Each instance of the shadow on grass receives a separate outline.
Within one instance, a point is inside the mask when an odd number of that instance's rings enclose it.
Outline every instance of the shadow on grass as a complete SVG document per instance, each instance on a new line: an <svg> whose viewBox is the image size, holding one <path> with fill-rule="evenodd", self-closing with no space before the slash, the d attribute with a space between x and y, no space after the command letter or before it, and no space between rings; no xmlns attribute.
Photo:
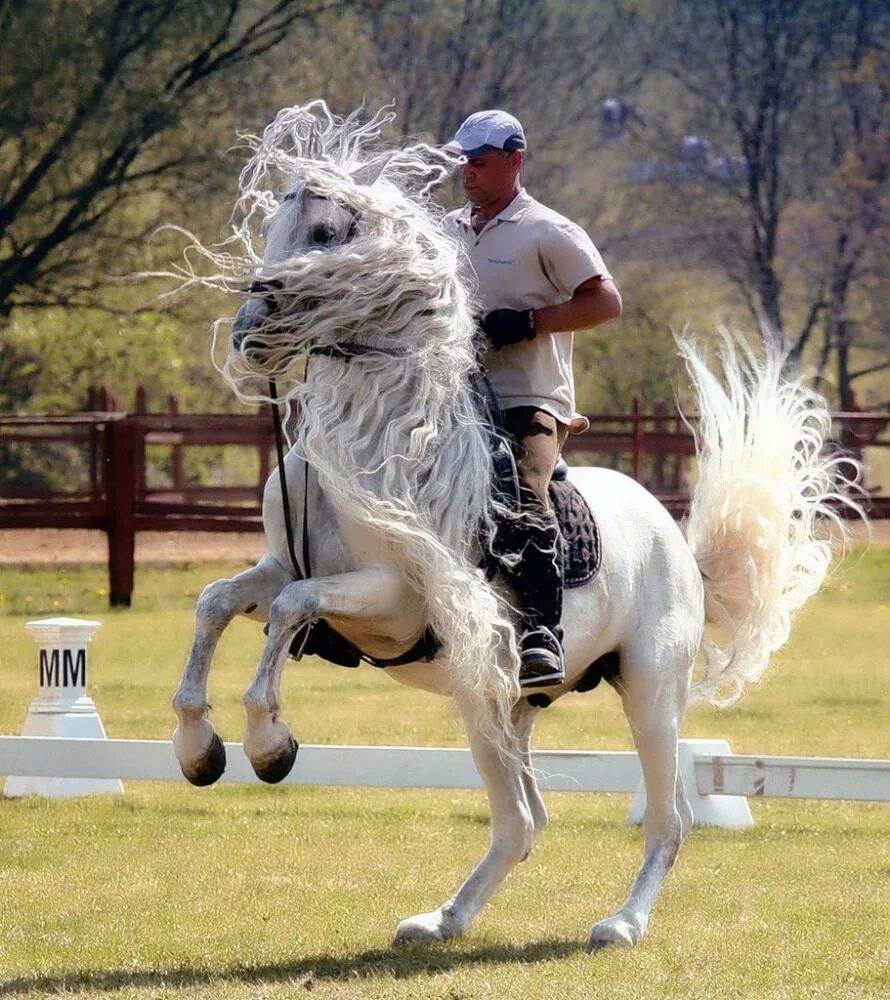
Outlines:
<svg viewBox="0 0 890 1000"><path fill-rule="evenodd" d="M446 945L432 948L412 944L398 949L375 949L351 956L314 955L290 962L251 966L236 966L216 971L178 967L167 969L112 969L96 972L75 972L53 976L22 976L0 982L0 996L19 996L31 993L41 996L87 990L111 993L125 989L208 987L224 983L247 985L286 982L312 989L312 981L329 981L367 979L380 975L403 979L424 975L432 975L474 965L542 962L566 958L582 951L582 944L577 941L551 939L518 946L483 946L464 948Z"/></svg>

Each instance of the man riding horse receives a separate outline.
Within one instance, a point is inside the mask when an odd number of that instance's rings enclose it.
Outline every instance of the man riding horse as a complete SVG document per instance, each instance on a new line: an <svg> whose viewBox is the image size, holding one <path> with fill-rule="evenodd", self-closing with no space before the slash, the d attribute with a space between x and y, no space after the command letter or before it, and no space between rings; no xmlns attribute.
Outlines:
<svg viewBox="0 0 890 1000"><path fill-rule="evenodd" d="M501 533L490 429L478 417L474 309L455 238L447 236L426 195L445 175L452 159L425 145L381 150L380 135L392 113L337 118L321 100L282 110L261 136L246 138L253 152L239 179L239 223L222 251L195 246L215 272L192 280L231 290L254 278L220 369L242 400L294 403L298 444L288 454L265 488L263 522L269 549L254 568L208 585L197 603L193 643L174 702L178 725L172 741L183 772L196 785L212 784L226 769L226 749L211 721L208 686L213 653L227 625L239 614L267 624L269 634L253 680L245 694L244 750L259 778L282 781L297 759L297 744L283 716L281 681L295 635L321 619L365 655L390 662L385 672L396 681L451 696L465 723L474 763L487 789L492 819L490 846L462 884L438 906L400 921L394 941L429 943L462 936L514 867L527 857L548 819L530 752L532 727L545 697L518 697L513 611L482 571L478 528ZM587 949L638 943L649 925L653 905L693 821L679 767L679 730L690 698L728 705L759 677L787 638L794 612L819 588L832 559L827 523L837 522L847 460L824 447L832 420L823 399L783 374L785 357L774 345L757 353L742 337L723 331L714 343L677 340L696 396L698 481L683 530L645 488L613 469L571 469L570 482L598 521L601 570L564 593L565 683L549 691L555 697L596 684L607 661L639 756L646 794L644 861L621 907L591 927ZM516 120L494 112L471 118L457 134L470 205L449 224L466 241L479 278L493 385L512 418L529 505L548 518L546 483L573 410L569 332L617 316L621 302L596 251L578 228L531 200L518 184L525 138ZM544 556L557 534L550 525L514 548L526 579L526 653L543 648L540 676L558 676L559 580ZM429 627L440 642L433 659L416 654L412 645ZM302 567L290 533L305 540Z"/></svg>
<svg viewBox="0 0 890 1000"><path fill-rule="evenodd" d="M484 314L479 322L489 345L483 364L503 411L503 428L512 439L521 486L521 537L502 539L520 558L513 575L519 591L522 615L520 684L525 687L561 684L565 678L561 628L562 584L559 556L559 528L548 498L548 486L574 414L575 403L572 370L573 331L593 328L621 315L621 297L596 247L580 227L533 199L522 186L520 176L527 144L520 121L502 110L484 110L467 117L446 149L462 156L461 177L469 202L446 218L450 230L465 245L478 282L478 294Z"/></svg>

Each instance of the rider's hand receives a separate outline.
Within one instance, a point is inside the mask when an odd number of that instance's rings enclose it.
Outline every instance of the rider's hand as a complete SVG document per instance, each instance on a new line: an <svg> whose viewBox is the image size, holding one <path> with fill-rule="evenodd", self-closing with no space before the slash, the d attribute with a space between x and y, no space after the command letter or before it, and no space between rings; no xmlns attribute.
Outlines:
<svg viewBox="0 0 890 1000"><path fill-rule="evenodd" d="M480 322L480 327L485 334L492 349L498 350L508 345L518 343L524 340L532 340L536 335L534 309L518 310L503 308L491 311L484 315Z"/></svg>

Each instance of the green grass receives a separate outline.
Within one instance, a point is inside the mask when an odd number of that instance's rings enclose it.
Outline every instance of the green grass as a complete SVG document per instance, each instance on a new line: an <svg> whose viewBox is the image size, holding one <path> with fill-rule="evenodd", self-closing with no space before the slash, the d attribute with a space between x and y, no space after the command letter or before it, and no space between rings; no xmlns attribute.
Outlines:
<svg viewBox="0 0 890 1000"><path fill-rule="evenodd" d="M641 856L640 832L626 827L628 796L549 794L552 823L536 848L461 943L391 953L387 946L398 919L439 903L456 887L485 848L487 812L482 793L224 786L200 791L185 785L129 782L125 797L0 802L0 996L171 997L255 998L297 996L451 1000L483 998L740 998L890 998L890 806L774 800L752 802L757 826L747 831L699 830L690 839L656 909L649 935L637 950L585 956L580 949L591 923L615 909L626 893ZM725 737L738 753L889 757L890 668L886 652L890 578L890 551L851 556L804 613L766 680L732 711L696 710L688 718L683 735ZM194 596L220 567L142 570L133 610L107 611L102 567L29 572L1 569L0 732L19 733L36 686L36 650L21 624L48 614L96 616L104 623L90 651L91 691L110 736L168 739L174 722L169 705L189 643ZM285 716L302 742L462 745L463 736L447 701L393 684L380 671L293 663L285 680ZM538 745L620 749L631 746L617 700L609 689L567 698L541 715ZM211 686L215 720L224 738L239 740L243 728L240 698L258 661L263 636L258 625L235 622L221 643Z"/></svg>

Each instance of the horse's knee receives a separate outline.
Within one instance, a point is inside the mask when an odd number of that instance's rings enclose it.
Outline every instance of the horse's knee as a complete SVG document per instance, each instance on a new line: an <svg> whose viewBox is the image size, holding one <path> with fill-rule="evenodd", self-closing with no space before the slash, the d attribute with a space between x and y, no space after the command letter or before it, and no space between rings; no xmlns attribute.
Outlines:
<svg viewBox="0 0 890 1000"><path fill-rule="evenodd" d="M204 588L199 597L196 608L196 616L199 622L205 625L225 626L232 619L239 609L237 605L237 591L232 581L228 579L222 579L213 582Z"/></svg>

